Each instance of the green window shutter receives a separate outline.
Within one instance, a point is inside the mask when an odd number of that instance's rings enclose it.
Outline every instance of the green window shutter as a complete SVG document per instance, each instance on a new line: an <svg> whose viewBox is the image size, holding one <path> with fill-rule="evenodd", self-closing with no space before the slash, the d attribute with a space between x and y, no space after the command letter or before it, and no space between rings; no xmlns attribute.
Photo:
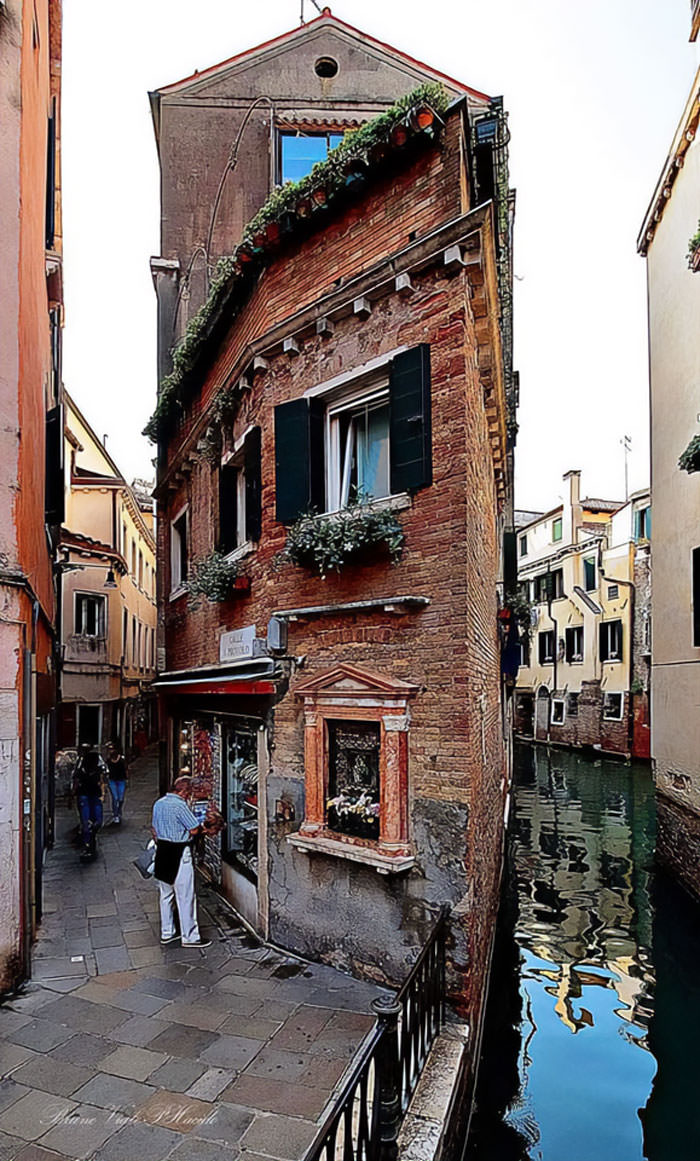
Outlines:
<svg viewBox="0 0 700 1161"><path fill-rule="evenodd" d="M431 392L430 387L430 348L428 344L422 344L394 357L390 369L390 486L392 494L420 489L432 484Z"/></svg>
<svg viewBox="0 0 700 1161"><path fill-rule="evenodd" d="M504 589L506 593L515 593L517 585L517 566L516 533L512 531L505 530L503 536L503 579Z"/></svg>
<svg viewBox="0 0 700 1161"><path fill-rule="evenodd" d="M323 437L324 407L320 401L301 398L276 406L275 412L276 520L290 525L311 507L324 508L324 441Z"/></svg>
<svg viewBox="0 0 700 1161"><path fill-rule="evenodd" d="M261 427L255 426L247 435L244 447L244 459L246 540L256 542L260 540L262 516L261 493L262 488L261 473Z"/></svg>
<svg viewBox="0 0 700 1161"><path fill-rule="evenodd" d="M221 552L227 553L236 547L237 539L237 469L228 465L224 465L219 468L219 535L218 546Z"/></svg>

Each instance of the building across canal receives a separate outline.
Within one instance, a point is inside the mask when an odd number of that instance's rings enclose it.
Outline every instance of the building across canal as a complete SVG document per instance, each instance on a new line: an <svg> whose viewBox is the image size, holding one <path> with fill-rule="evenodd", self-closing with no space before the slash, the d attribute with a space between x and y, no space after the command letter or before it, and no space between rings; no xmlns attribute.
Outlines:
<svg viewBox="0 0 700 1161"><path fill-rule="evenodd" d="M522 744L517 748L515 793L508 862L487 1014L475 1115L464 1161L695 1161L700 1154L697 1045L700 1037L700 930L698 906L654 867L655 813L653 784L648 767Z"/></svg>

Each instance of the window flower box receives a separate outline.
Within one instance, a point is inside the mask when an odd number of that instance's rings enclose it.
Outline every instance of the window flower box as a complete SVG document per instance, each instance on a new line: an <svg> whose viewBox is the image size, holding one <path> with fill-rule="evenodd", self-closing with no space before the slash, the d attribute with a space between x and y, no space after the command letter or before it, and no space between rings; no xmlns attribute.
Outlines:
<svg viewBox="0 0 700 1161"><path fill-rule="evenodd" d="M337 512L324 515L307 514L290 526L283 555L290 562L315 572L324 579L330 571L340 572L347 564L375 559L378 554L387 553L394 564L399 562L405 537L403 529L393 512L388 509L379 509L367 502L357 502Z"/></svg>
<svg viewBox="0 0 700 1161"><path fill-rule="evenodd" d="M249 578L238 575L238 562L231 559L216 549L206 557L193 563L190 575L183 585L184 590L188 593L188 604L193 611L198 608L203 597L211 603L222 603L237 593L246 592L251 588Z"/></svg>

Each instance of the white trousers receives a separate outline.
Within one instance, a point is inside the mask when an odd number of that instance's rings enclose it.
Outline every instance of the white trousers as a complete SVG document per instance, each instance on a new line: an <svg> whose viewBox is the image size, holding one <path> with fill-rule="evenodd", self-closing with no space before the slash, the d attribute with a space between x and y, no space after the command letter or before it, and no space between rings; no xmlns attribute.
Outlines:
<svg viewBox="0 0 700 1161"><path fill-rule="evenodd" d="M174 933L174 906L176 902L180 922L181 938L184 943L198 942L200 938L197 918L194 870L191 848L187 847L183 852L178 872L173 885L157 880L160 894L161 938L170 938Z"/></svg>

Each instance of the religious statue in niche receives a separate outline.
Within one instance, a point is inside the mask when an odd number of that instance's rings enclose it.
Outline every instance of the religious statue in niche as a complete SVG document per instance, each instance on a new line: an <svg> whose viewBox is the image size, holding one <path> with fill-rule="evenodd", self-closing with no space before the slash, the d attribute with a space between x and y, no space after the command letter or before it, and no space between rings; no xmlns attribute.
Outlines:
<svg viewBox="0 0 700 1161"><path fill-rule="evenodd" d="M380 748L380 727L378 723L329 721L329 797L327 803L327 819L329 828L340 833L368 839L377 839L379 834L380 795L379 770Z"/></svg>

